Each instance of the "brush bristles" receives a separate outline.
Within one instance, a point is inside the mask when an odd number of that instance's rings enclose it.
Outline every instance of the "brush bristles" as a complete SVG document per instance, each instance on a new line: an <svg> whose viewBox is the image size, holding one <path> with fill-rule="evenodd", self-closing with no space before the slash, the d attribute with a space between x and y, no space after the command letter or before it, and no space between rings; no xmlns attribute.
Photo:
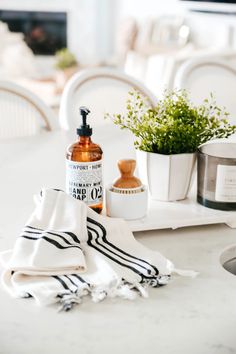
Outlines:
<svg viewBox="0 0 236 354"><path fill-rule="evenodd" d="M141 185L141 187L135 188L131 189L133 188L126 189L114 187L111 187L110 191L120 194L136 194L144 191L144 189Z"/></svg>

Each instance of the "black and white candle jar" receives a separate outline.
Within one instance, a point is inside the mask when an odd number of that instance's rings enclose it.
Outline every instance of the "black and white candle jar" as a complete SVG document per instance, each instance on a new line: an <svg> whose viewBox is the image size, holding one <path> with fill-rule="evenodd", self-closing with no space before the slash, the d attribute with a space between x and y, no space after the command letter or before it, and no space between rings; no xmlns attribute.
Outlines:
<svg viewBox="0 0 236 354"><path fill-rule="evenodd" d="M231 210L236 210L236 141L225 139L220 139L201 145L198 151L197 158L198 163L197 182L197 201L204 206L215 209L233 211Z"/></svg>

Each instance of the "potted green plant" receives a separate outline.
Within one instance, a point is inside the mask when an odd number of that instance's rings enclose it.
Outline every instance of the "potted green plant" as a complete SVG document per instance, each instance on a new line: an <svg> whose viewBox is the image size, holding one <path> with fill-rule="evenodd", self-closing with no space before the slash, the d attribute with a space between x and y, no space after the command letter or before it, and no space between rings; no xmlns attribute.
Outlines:
<svg viewBox="0 0 236 354"><path fill-rule="evenodd" d="M117 114L113 115L107 114L113 121L117 125L122 129L127 129L131 131L136 138L135 145L137 152L137 160L140 178L149 186L150 196L154 199L166 201L171 201L185 199L188 192L196 158L196 151L200 145L212 139L219 138L225 138L236 132L236 126L230 125L227 119L228 114L225 110L218 107L212 95L200 105L196 106L190 101L187 91L183 90L174 90L173 92L165 91L163 98L157 104L154 108L149 107L146 101L139 92L130 92L127 104L127 112L125 115Z"/></svg>
<svg viewBox="0 0 236 354"><path fill-rule="evenodd" d="M78 69L78 63L76 58L75 55L66 48L60 49L62 50L57 51L55 56L56 58L55 69L56 67L56 81L57 87L59 90L64 88L65 84L68 80Z"/></svg>

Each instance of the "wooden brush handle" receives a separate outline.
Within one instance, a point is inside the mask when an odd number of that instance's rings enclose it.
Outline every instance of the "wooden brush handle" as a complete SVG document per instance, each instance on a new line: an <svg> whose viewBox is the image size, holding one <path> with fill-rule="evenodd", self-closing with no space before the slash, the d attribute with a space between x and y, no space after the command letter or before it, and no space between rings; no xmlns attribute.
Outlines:
<svg viewBox="0 0 236 354"><path fill-rule="evenodd" d="M121 175L121 177L116 180L113 185L113 187L126 189L135 188L142 186L141 182L138 178L134 176L134 172L136 165L136 161L133 159L123 159L118 161L118 167L120 171Z"/></svg>

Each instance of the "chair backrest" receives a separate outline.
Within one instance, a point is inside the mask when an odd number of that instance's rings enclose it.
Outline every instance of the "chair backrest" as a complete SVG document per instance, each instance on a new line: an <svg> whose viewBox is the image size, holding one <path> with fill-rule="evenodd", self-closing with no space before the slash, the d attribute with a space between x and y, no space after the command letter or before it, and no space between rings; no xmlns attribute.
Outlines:
<svg viewBox="0 0 236 354"><path fill-rule="evenodd" d="M224 61L202 58L203 59L190 60L181 65L176 74L174 85L175 88L187 89L193 102L198 104L202 102L205 98L209 98L211 92L216 99L217 105L225 108L230 113L229 120L232 124L236 124L236 106L235 102L236 82L236 68L231 64Z"/></svg>
<svg viewBox="0 0 236 354"><path fill-rule="evenodd" d="M44 129L51 130L51 126L49 122L55 120L54 114L49 107L47 107L41 99L36 96L30 91L14 83L6 81L0 81L0 139L4 139L25 136L35 135Z"/></svg>
<svg viewBox="0 0 236 354"><path fill-rule="evenodd" d="M104 120L105 113L125 113L126 109L126 103L129 91L137 90L146 98L152 107L156 104L156 98L143 84L131 77L117 70L108 68L97 68L95 69L88 69L75 74L68 82L63 92L60 107L59 120L61 128L65 130L75 129L79 123L79 106L87 106L91 112L91 125L100 126L112 123L108 120Z"/></svg>

